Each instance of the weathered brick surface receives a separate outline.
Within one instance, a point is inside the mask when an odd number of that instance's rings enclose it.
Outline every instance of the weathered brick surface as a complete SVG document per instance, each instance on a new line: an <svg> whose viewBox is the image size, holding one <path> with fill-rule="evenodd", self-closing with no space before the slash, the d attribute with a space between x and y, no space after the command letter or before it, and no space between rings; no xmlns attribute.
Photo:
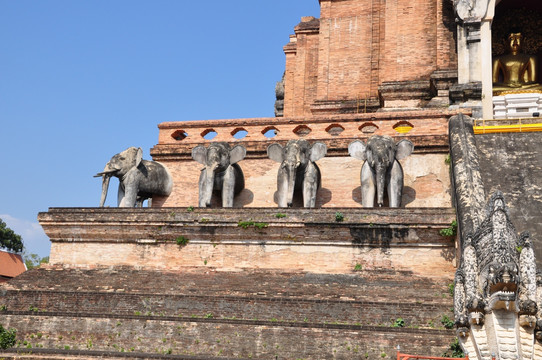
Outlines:
<svg viewBox="0 0 542 360"><path fill-rule="evenodd" d="M403 207L445 207L451 204L448 166L444 161L448 153L447 123L450 112L432 110L424 111L397 112L382 114L369 114L314 117L310 119L296 118L270 119L240 119L207 121L173 122L160 124L159 143L151 150L152 158L165 164L173 175L174 185L172 194L168 198L158 197L153 198L153 207L172 206L193 206L198 204L198 182L202 165L191 159L191 150L198 145L207 142L200 135L211 129L219 134L212 141L226 141L232 144L243 144L247 149L247 158L239 163L245 175L245 189L235 198L234 207L276 207L276 180L279 164L267 158L267 146L277 142L283 144L289 140L301 138L294 131L300 126L308 126L312 131L303 137L311 142L318 141L324 142L328 148L328 155L317 162L322 174L322 187L317 196L317 207L332 207L361 206L360 179L361 161L348 157L348 144L357 139L365 140L375 134L394 136L395 140L408 139L415 144L415 154L401 161L405 175L405 190L403 198ZM393 127L406 122L414 127L406 134L400 134ZM237 129L245 129L249 133L241 140L234 139L231 134ZM277 131L277 135L270 139L265 137L262 132L271 127ZM187 133L187 137L178 141L172 136L180 131ZM332 127L345 129L338 134L329 131ZM219 206L220 202L216 194L215 206ZM295 206L302 205L300 199Z"/></svg>
<svg viewBox="0 0 542 360"><path fill-rule="evenodd" d="M114 271L105 269L85 270L56 268L35 270L12 282L0 298L0 302L11 311L26 311L32 307L48 313L52 312L133 315L137 313L141 315L199 317L212 313L216 318L257 319L269 321L273 318L288 321L359 323L365 325L391 324L396 318L403 318L407 325L429 327L430 321L439 326L442 315L450 315L450 298L446 293L450 278L429 279L406 272L360 270L348 275L327 275L248 271L240 273L214 272L163 273L125 268Z"/></svg>
<svg viewBox="0 0 542 360"><path fill-rule="evenodd" d="M338 1L327 0L320 2L321 10L318 28L312 26L311 41L307 41L308 35L298 29L309 20L305 19L296 28L296 34L284 48L286 56L286 74L291 80L285 85L285 116L309 115L315 111L306 103L316 97L316 101L312 105L326 101L332 106L334 111L340 111L340 105L337 101L361 100L378 98L378 86L387 81L398 81L429 80L430 74L438 70L457 68L457 58L454 39L455 25L452 4L445 0L403 0L385 1L381 0L361 1L356 0ZM314 92L315 68L317 68L317 82L316 95L309 94ZM312 40L318 31L317 41ZM309 53L311 61L306 61ZM318 61L316 66L314 58Z"/></svg>
<svg viewBox="0 0 542 360"><path fill-rule="evenodd" d="M163 353L170 349L173 354L193 354L229 357L275 358L337 359L363 357L372 359L393 357L395 346L399 343L405 351L440 355L453 340L453 332L442 330L440 320L443 315L450 315L451 298L448 293L449 278L430 279L407 272L364 270L347 275L331 275L259 271L235 272L167 272L147 271L124 268L85 270L49 266L28 272L0 287L0 304L6 304L8 309L0 319L0 325L18 328L18 339L39 347L58 349L88 349L96 351L133 351L147 353ZM391 328L391 323L398 318L403 318L409 328Z"/></svg>
<svg viewBox="0 0 542 360"><path fill-rule="evenodd" d="M170 348L172 354L197 354L215 356L272 359L276 357L284 359L300 358L313 359L347 359L364 356L369 359L392 359L395 355L396 344L404 344L403 351L436 354L442 354L454 338L453 331L410 329L402 329L340 325L331 325L313 326L296 323L271 322L256 324L238 321L200 321L168 318L151 320L119 317L114 318L32 315L7 315L0 320L7 326L23 328L20 335L34 347L41 346L48 348L70 348L83 349L90 345L92 349L118 351L132 351L155 353L168 353ZM38 332L42 336L37 339Z"/></svg>
<svg viewBox="0 0 542 360"><path fill-rule="evenodd" d="M439 236L439 230L448 227L455 215L452 208L370 209L339 208L346 221L336 222L335 209L290 209L282 211L287 217L277 218L277 210L268 208L232 209L196 209L189 211L185 208L137 209L114 209L93 208L69 209L53 208L48 212L39 214L40 222L52 242L50 263L89 267L97 265L112 266L126 265L160 269L180 269L198 266L226 269L260 268L335 273L347 272L358 263L369 268L407 269L415 272L444 276L454 271L454 239ZM240 221L262 223L259 229L253 224L244 229L238 225ZM186 246L178 246L175 241L180 235L190 241Z"/></svg>
<svg viewBox="0 0 542 360"><path fill-rule="evenodd" d="M165 122L158 125L159 129L158 145L152 149L151 155L160 157L166 148L162 145L177 145L184 149L184 144L191 149L195 144L208 143L212 141L222 141L239 143L245 145L249 153L256 151L264 151L268 145L274 142L300 138L294 130L301 125L309 126L311 132L302 137L311 141L316 140L330 142L345 139L349 141L356 139L366 139L374 134L385 135L401 138L416 139L422 137L432 138L436 136L446 135L448 119L458 112L439 110L399 111L364 114L344 114L275 118L258 118L171 122ZM413 127L406 135L396 132L393 127L407 120ZM330 126L335 124L342 126L345 130L337 136L326 131ZM245 129L248 133L243 139L237 139L232 136L236 129ZM213 129L217 134L211 141L203 138L203 134ZM263 135L270 128L277 129L275 137L269 138ZM347 154L347 146L339 144L330 147ZM363 131L363 127L372 123L377 129L370 133ZM188 135L179 141L174 135L177 131L183 131ZM266 145L261 150L257 145L261 143ZM433 146L442 144L433 142Z"/></svg>

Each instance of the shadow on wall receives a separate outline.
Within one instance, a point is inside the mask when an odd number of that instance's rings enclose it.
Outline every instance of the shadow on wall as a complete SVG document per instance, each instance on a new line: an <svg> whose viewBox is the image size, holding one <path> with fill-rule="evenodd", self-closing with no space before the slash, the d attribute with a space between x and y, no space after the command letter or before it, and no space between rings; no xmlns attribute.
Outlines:
<svg viewBox="0 0 542 360"><path fill-rule="evenodd" d="M321 207L326 204L330 202L332 198L332 191L327 188L320 188L318 191L318 195L316 205L316 207Z"/></svg>
<svg viewBox="0 0 542 360"><path fill-rule="evenodd" d="M408 204L413 202L416 198L416 190L413 188L409 186L404 186L403 189L402 203L402 207L406 207Z"/></svg>
<svg viewBox="0 0 542 360"><path fill-rule="evenodd" d="M234 196L234 200L233 207L236 208L241 208L248 205L252 203L254 199L254 194L251 190L244 188L240 193ZM222 208L222 200L220 192L214 190L211 199L211 208Z"/></svg>
<svg viewBox="0 0 542 360"><path fill-rule="evenodd" d="M317 192L316 204L315 208L319 208L326 204L330 202L332 198L332 193L330 189L324 188L320 188ZM302 191L295 191L292 201L292 208L304 208L303 202ZM273 197L274 202L278 207L278 191L275 191Z"/></svg>
<svg viewBox="0 0 542 360"><path fill-rule="evenodd" d="M416 190L413 188L408 186L404 186L403 191L401 203L401 207L406 207L408 204L413 202L416 198ZM352 190L352 199L358 204L362 205L361 185ZM389 207L389 201L387 191L384 194L384 202L383 207Z"/></svg>
<svg viewBox="0 0 542 360"><path fill-rule="evenodd" d="M234 207L239 208L246 206L252 203L254 199L254 193L250 190L246 188L244 188L234 199Z"/></svg>

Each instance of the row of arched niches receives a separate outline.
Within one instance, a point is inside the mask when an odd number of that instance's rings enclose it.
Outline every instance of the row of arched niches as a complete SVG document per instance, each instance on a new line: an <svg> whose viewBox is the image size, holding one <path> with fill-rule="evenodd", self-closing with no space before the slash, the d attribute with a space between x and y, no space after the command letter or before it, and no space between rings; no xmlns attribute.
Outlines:
<svg viewBox="0 0 542 360"><path fill-rule="evenodd" d="M200 137L206 140L213 140L219 133L213 128L208 128L203 131L193 134L188 131L180 129L172 133L172 138L178 141L181 141L187 138ZM402 134L407 133L415 127L410 122L402 120L391 126L396 132ZM270 139L276 137L280 131L280 126L264 126L259 132L265 137ZM372 122L365 122L358 127L359 133L370 135L377 131L380 128ZM331 137L340 136L345 129L340 123L331 123L325 130ZM310 134L314 130L309 126L304 124L300 124L291 131L299 137L304 137ZM245 138L249 133L244 127L238 127L230 132L231 137L239 140Z"/></svg>

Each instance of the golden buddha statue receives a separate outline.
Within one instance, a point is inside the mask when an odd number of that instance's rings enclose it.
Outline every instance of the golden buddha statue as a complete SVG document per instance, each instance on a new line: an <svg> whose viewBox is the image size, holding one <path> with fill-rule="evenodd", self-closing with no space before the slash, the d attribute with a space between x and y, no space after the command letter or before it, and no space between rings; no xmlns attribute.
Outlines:
<svg viewBox="0 0 542 360"><path fill-rule="evenodd" d="M537 60L536 56L525 54L521 52L522 42L523 38L521 32L515 31L509 34L508 39L509 54L507 54L495 57L493 63L493 94L498 95L504 93L537 92L542 92L542 85L536 82L537 76Z"/></svg>

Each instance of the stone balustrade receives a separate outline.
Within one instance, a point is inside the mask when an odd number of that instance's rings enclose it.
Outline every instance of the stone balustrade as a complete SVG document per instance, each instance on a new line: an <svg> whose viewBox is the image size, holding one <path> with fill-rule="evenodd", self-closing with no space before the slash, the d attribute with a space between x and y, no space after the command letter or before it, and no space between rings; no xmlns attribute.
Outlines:
<svg viewBox="0 0 542 360"><path fill-rule="evenodd" d="M176 122L166 122L159 124L159 143L151 151L153 157L158 158L166 157L173 147L177 150L172 153L184 152L198 144L219 141L241 143L246 146L248 152L259 151L264 149L260 143L268 144L272 142L283 142L293 139L304 138L310 141L315 140L324 141L332 151L340 149L345 150L348 144L347 140L360 138L364 139L376 134L398 137L418 138L419 144L431 142L422 138L435 137L446 133L448 118L453 114L447 111L435 110L425 111L405 111L389 113L351 114L294 118L255 118ZM438 144L443 146L441 139Z"/></svg>

